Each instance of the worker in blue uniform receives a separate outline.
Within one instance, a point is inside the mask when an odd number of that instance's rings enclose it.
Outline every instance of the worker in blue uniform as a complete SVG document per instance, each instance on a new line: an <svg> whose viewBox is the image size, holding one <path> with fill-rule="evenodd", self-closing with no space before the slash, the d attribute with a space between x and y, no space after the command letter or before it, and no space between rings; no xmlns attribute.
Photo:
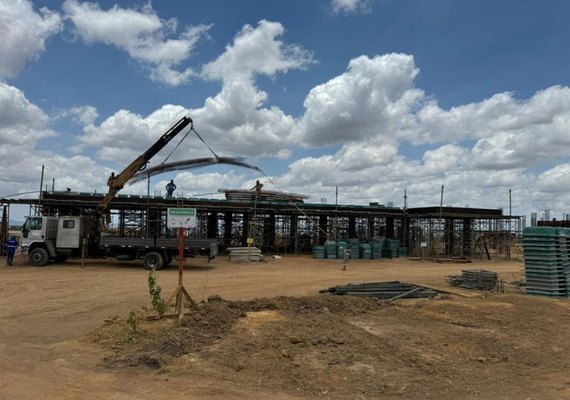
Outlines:
<svg viewBox="0 0 570 400"><path fill-rule="evenodd" d="M15 236L13 236L6 242L7 256L7 265L10 266L12 265L15 253L18 246L18 241L17 241Z"/></svg>

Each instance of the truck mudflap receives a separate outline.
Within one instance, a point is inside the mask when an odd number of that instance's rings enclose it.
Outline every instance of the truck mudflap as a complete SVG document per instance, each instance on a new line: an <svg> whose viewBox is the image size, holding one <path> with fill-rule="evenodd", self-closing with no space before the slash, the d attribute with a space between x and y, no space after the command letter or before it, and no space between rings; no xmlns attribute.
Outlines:
<svg viewBox="0 0 570 400"><path fill-rule="evenodd" d="M54 244L53 241L49 240L46 240L45 243L47 249L50 256L51 257L55 257L57 256L57 252Z"/></svg>

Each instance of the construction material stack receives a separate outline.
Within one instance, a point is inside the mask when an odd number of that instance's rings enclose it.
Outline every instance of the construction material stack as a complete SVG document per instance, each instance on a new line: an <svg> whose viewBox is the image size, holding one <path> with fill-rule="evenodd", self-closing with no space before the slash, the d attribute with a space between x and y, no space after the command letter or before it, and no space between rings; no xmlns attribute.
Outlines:
<svg viewBox="0 0 570 400"><path fill-rule="evenodd" d="M374 238L372 241L372 258L375 259L381 259L383 256L382 251L384 247L385 243L385 238L381 237L379 238Z"/></svg>
<svg viewBox="0 0 570 400"><path fill-rule="evenodd" d="M368 243L364 243L360 245L360 257L363 259L368 260L372 259L372 245Z"/></svg>
<svg viewBox="0 0 570 400"><path fill-rule="evenodd" d="M385 241L385 245L383 250L382 251L382 257L385 258L390 258L388 259L399 257L399 250L400 244L399 239L393 238L386 238Z"/></svg>
<svg viewBox="0 0 570 400"><path fill-rule="evenodd" d="M404 297L413 298L434 298L438 293L436 290L408 283L404 283L399 281L388 281L384 282L374 282L358 284L341 285L318 291L321 293L330 293L336 295L362 296L379 298L389 300L389 301Z"/></svg>
<svg viewBox="0 0 570 400"><path fill-rule="evenodd" d="M523 230L523 244L525 268L526 286L526 294L538 295L556 298L570 297L570 229L555 227L530 227Z"/></svg>
<svg viewBox="0 0 570 400"><path fill-rule="evenodd" d="M370 243L363 243L357 238L343 239L338 241L328 240L321 246L313 246L313 254L314 258L319 259L323 258L330 259L343 259L347 256L351 259L366 259L364 260L403 257L408 256L408 249L405 247L400 247L400 240L395 238L375 237Z"/></svg>
<svg viewBox="0 0 570 400"><path fill-rule="evenodd" d="M484 290L495 290L498 288L499 280L498 273L481 269L479 270L462 270L462 275L448 276L447 280L451 285L469 289Z"/></svg>
<svg viewBox="0 0 570 400"><path fill-rule="evenodd" d="M325 246L314 246L313 249L313 255L315 259L325 259Z"/></svg>
<svg viewBox="0 0 570 400"><path fill-rule="evenodd" d="M260 249L256 247L252 246L250 247L231 247L227 248L230 254L229 257L231 261L260 261L263 259L263 255Z"/></svg>
<svg viewBox="0 0 570 400"><path fill-rule="evenodd" d="M324 243L325 249L325 254L327 259L336 259L338 256L337 245L336 241L328 240Z"/></svg>

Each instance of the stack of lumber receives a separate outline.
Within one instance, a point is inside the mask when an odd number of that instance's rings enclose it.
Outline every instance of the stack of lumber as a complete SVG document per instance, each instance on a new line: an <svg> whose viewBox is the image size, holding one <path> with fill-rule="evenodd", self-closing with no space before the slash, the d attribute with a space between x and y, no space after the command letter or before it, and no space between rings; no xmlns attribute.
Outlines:
<svg viewBox="0 0 570 400"><path fill-rule="evenodd" d="M261 261L263 258L263 256L260 249L256 247L231 247L227 249L230 253L230 261Z"/></svg>

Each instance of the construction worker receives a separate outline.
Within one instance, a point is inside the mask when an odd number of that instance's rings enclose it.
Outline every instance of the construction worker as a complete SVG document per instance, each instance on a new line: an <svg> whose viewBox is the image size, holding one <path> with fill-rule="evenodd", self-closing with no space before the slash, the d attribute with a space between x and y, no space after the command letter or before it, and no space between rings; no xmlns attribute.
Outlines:
<svg viewBox="0 0 570 400"><path fill-rule="evenodd" d="M351 255L352 250L352 246L350 243L347 248L341 248L343 251L343 265L341 270L344 271L348 270L347 269L347 264L349 259Z"/></svg>
<svg viewBox="0 0 570 400"><path fill-rule="evenodd" d="M108 179L107 186L109 186L110 189L116 179L115 173L113 172L112 172Z"/></svg>
<svg viewBox="0 0 570 400"><path fill-rule="evenodd" d="M176 189L177 187L173 181L172 178L171 180L166 186L167 193L167 197L173 197L173 193Z"/></svg>
<svg viewBox="0 0 570 400"><path fill-rule="evenodd" d="M15 253L17 248L19 244L15 236L13 236L6 242L7 256L7 265L10 266L12 265Z"/></svg>
<svg viewBox="0 0 570 400"><path fill-rule="evenodd" d="M257 181L255 186L250 189L252 190L256 189L256 196L259 197L261 193L261 190L264 185L258 180Z"/></svg>

